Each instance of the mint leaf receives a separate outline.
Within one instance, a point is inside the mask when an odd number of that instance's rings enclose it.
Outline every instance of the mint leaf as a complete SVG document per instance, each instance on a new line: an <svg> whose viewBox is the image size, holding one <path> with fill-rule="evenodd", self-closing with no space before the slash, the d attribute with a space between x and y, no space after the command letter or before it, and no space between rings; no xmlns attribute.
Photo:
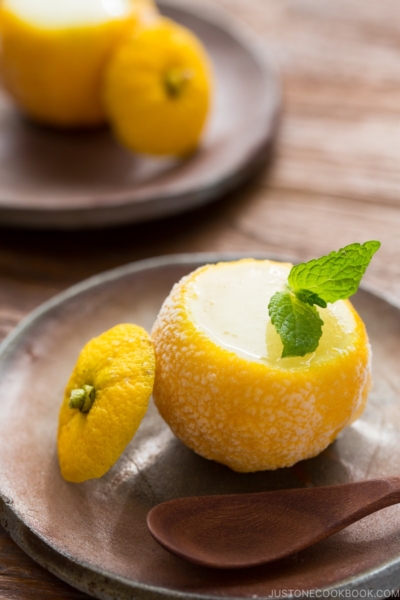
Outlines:
<svg viewBox="0 0 400 600"><path fill-rule="evenodd" d="M308 304L312 294L326 302L332 303L338 300L344 300L356 293L362 278L373 256L380 246L380 241L368 241L361 245L357 243L349 245L336 252L332 252L328 255L293 267L289 275L288 283L295 294L300 298L306 289L308 293L307 300Z"/></svg>
<svg viewBox="0 0 400 600"><path fill-rule="evenodd" d="M271 320L281 338L283 345L282 358L297 356L303 356L316 350L322 335L322 328L323 322L314 304L325 309L328 303L346 299L356 293L362 278L374 254L380 247L380 241L368 241L361 245L357 243L349 245L336 252L332 252L328 255L293 267L289 273L287 292L277 292L271 299L268 307Z"/></svg>
<svg viewBox="0 0 400 600"><path fill-rule="evenodd" d="M296 290L294 293L299 300L312 306L315 304L323 308L327 308L327 302L321 298L315 293L308 290Z"/></svg>
<svg viewBox="0 0 400 600"><path fill-rule="evenodd" d="M283 346L282 358L298 356L303 356L317 349L322 333L322 328L323 322L316 308L300 300L294 295L290 293L278 292L272 296L268 307L271 320L282 340Z"/></svg>

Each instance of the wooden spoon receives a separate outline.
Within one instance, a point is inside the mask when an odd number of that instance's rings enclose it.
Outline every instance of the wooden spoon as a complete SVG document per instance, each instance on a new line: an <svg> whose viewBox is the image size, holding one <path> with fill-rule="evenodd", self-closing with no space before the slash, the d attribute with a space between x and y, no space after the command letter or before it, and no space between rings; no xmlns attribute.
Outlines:
<svg viewBox="0 0 400 600"><path fill-rule="evenodd" d="M370 514L400 502L400 477L385 478L333 486L244 494L191 497L171 500L154 507L148 514L147 521L151 534L164 548L177 555L192 562L209 567L228 569L256 566L289 556L318 542Z"/></svg>

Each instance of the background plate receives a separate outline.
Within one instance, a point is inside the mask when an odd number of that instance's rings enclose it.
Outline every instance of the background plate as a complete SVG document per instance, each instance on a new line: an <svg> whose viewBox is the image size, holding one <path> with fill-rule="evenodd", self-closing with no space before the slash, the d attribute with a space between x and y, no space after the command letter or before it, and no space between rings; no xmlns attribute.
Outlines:
<svg viewBox="0 0 400 600"><path fill-rule="evenodd" d="M184 162L172 159L155 159L140 157L126 151L115 142L107 128L101 130L68 133L34 125L22 119L4 97L0 97L0 224L36 227L73 228L94 227L152 219L169 214L181 212L208 202L228 192L254 174L268 159L270 142L276 129L280 99L279 87L274 70L253 33L250 40L244 29L214 10L188 7L176 1L163 0L160 4L162 12L193 30L206 45L214 66L216 87L214 105L204 142L196 154Z"/></svg>
<svg viewBox="0 0 400 600"><path fill-rule="evenodd" d="M3 344L0 353L0 522L27 553L65 581L99 598L171 599L182 598L262 598L280 590L304 590L312 588L394 588L400 584L400 506L393 506L371 516L313 547L290 558L264 567L232 572L220 572L189 564L163 550L151 537L146 526L146 513L157 503L174 497L204 494L258 491L315 485L335 484L400 473L400 448L399 443L400 404L399 397L400 315L398 309L364 290L358 294L355 303L367 325L374 353L373 367L374 387L367 410L361 419L342 433L338 440L319 456L288 469L252 474L237 474L225 467L201 458L182 445L172 434L152 406L134 439L116 465L101 479L78 485L65 482L60 475L56 454L56 435L58 412L64 387L81 348L91 337L120 322L132 321L150 329L164 299L176 281L201 264L226 259L227 255L187 255L142 261L93 278L57 297L32 314Z"/></svg>

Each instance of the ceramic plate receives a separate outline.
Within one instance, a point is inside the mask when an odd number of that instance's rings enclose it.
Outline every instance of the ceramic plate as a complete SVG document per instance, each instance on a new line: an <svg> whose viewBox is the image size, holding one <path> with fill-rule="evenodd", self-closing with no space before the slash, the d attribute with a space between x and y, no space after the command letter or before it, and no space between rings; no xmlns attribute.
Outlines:
<svg viewBox="0 0 400 600"><path fill-rule="evenodd" d="M274 69L263 45L257 42L256 36L215 10L188 6L178 0L162 0L159 5L163 13L193 30L206 45L213 64L215 76L215 93L214 104L205 138L198 152L186 161L144 158L126 151L114 141L108 129L70 133L37 126L23 120L4 97L0 97L0 224L55 228L75 228L94 227L152 219L187 210L208 202L225 194L250 177L266 162L277 123L280 98L279 87Z"/></svg>
<svg viewBox="0 0 400 600"><path fill-rule="evenodd" d="M263 567L229 572L198 567L173 556L158 546L146 528L146 514L158 502L181 496L258 491L317 485L335 484L400 473L400 372L398 366L400 351L400 314L398 308L363 290L355 297L355 303L367 325L374 353L373 366L374 387L364 417L344 431L337 441L318 457L301 463L292 468L253 474L237 474L225 467L201 458L185 447L175 438L152 406L137 434L117 464L103 478L78 485L65 482L60 475L56 454L56 435L58 412L65 384L82 346L92 337L120 322L131 321L150 329L164 299L176 281L201 264L228 258L223 255L187 255L144 261L101 275L75 287L46 304L26 319L2 345L0 356L0 506L1 522L17 543L34 559L70 584L99 598L154 600L164 599L261 598L287 590L355 588L359 589L394 588L400 584L400 506L393 506L371 516L313 547L290 558Z"/></svg>

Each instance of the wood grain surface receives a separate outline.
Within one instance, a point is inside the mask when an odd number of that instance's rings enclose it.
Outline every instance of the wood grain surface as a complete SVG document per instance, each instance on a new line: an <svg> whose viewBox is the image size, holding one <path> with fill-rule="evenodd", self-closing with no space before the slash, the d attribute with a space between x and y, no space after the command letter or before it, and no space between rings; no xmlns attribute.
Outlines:
<svg viewBox="0 0 400 600"><path fill-rule="evenodd" d="M397 0L243 0L217 0L219 4L261 34L274 53L282 72L285 104L280 134L271 166L251 185L216 204L179 217L153 223L105 231L73 233L34 232L0 229L0 334L3 338L24 315L57 292L90 275L133 260L167 253L218 250L239 250L251 255L255 250L276 253L293 260L311 258L354 241L380 239L383 245L366 276L366 283L400 302L400 172L400 26ZM4 532L0 530L0 598L16 600L88 598L56 579L25 556Z"/></svg>

